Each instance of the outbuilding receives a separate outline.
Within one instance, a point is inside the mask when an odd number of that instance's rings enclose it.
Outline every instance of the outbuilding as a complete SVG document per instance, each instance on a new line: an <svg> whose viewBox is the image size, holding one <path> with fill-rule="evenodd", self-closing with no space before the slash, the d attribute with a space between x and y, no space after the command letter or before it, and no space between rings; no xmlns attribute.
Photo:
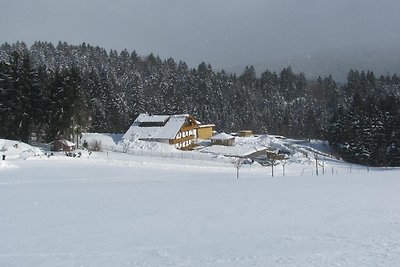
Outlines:
<svg viewBox="0 0 400 267"><path fill-rule="evenodd" d="M197 131L197 138L200 139L205 139L203 140L209 139L212 137L215 126L215 124L199 124L196 129Z"/></svg>
<svg viewBox="0 0 400 267"><path fill-rule="evenodd" d="M229 146L233 146L235 143L235 137L231 135L224 133L220 133L210 138L212 145L218 145Z"/></svg>
<svg viewBox="0 0 400 267"><path fill-rule="evenodd" d="M50 143L51 147L51 151L65 151L67 152L72 151L76 149L76 144L73 143L65 139L58 139L60 140L56 140Z"/></svg>
<svg viewBox="0 0 400 267"><path fill-rule="evenodd" d="M253 135L253 134L252 130L242 130L240 131L239 132L239 137L249 137Z"/></svg>

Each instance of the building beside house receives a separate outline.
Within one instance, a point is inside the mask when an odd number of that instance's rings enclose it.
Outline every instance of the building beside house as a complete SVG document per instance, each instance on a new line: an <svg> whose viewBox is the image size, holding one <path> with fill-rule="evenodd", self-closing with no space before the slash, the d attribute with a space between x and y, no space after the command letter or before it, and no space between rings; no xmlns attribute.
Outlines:
<svg viewBox="0 0 400 267"><path fill-rule="evenodd" d="M235 143L235 137L231 135L224 133L220 133L210 138L212 145L218 145L229 146L233 146Z"/></svg>
<svg viewBox="0 0 400 267"><path fill-rule="evenodd" d="M196 129L197 133L196 135L198 139L205 139L203 140L209 139L213 136L213 132L215 128L215 124L199 124Z"/></svg>
<svg viewBox="0 0 400 267"><path fill-rule="evenodd" d="M50 147L51 151L63 151L67 152L72 151L76 149L76 144L65 139L58 139L60 140L56 140L50 143Z"/></svg>
<svg viewBox="0 0 400 267"><path fill-rule="evenodd" d="M162 115L140 114L135 120L123 137L123 139L132 140L138 140L158 142L166 143L174 146L179 149L185 150L191 148L196 137L196 133L197 123L193 116L188 114L172 115Z"/></svg>
<svg viewBox="0 0 400 267"><path fill-rule="evenodd" d="M249 137L253 135L253 134L252 130L242 130L240 131L239 132L239 137Z"/></svg>

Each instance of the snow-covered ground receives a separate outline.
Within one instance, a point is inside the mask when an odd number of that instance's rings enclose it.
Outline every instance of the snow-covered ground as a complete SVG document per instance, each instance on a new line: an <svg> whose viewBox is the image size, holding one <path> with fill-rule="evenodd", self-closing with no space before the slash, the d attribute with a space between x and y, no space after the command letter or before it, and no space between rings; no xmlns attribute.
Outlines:
<svg viewBox="0 0 400 267"><path fill-rule="evenodd" d="M285 164L285 178L282 165L275 166L275 177L271 177L271 168L257 165L244 165L240 170L240 179L236 179L236 170L228 158L196 157L205 153L188 152L191 157L157 156L136 153L132 155L113 151L96 152L77 158L67 157L59 152L50 157L33 152L27 156L19 156L36 149L20 143L17 148L8 149L7 159L0 164L0 266L212 266L397 266L400 261L400 169L367 169L331 159L325 160L325 175L316 176L313 161L295 160ZM8 148L14 142L5 140Z"/></svg>

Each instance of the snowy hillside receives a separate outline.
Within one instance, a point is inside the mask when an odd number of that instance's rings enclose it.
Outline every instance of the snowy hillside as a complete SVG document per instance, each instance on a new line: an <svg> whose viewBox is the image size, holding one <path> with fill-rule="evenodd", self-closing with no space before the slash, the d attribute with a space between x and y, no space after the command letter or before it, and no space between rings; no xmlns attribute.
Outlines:
<svg viewBox="0 0 400 267"><path fill-rule="evenodd" d="M5 155L7 160L8 159L25 159L29 157L32 157L44 155L43 151L40 149L18 141L14 141L10 140L0 139L0 156Z"/></svg>
<svg viewBox="0 0 400 267"><path fill-rule="evenodd" d="M3 147L7 147L7 158L0 166L0 266L239 266L397 266L400 259L400 208L398 197L400 186L400 169L371 169L369 173L362 166L354 166L332 159L325 159L326 174L315 176L314 162L304 160L301 151L294 154L300 160L287 163L284 178L282 165L275 166L276 174L272 179L269 167L263 167L257 164L245 165L240 169L240 179L236 179L235 169L229 158L212 156L202 152L188 152L191 157L176 157L171 154L155 155L130 154L114 151L94 152L86 157L74 158L57 153L50 157L40 153L27 157L15 156L35 149L24 144L15 145L13 141L4 141ZM243 146L259 139L238 141ZM318 143L312 149L322 148L324 144ZM297 144L299 150L306 149L303 144Z"/></svg>

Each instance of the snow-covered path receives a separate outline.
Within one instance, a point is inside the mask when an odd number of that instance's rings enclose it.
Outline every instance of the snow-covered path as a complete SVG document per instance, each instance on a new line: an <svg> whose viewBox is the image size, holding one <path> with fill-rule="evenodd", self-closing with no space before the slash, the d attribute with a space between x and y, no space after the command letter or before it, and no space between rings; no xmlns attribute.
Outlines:
<svg viewBox="0 0 400 267"><path fill-rule="evenodd" d="M400 261L400 171L378 171L327 176L267 177L262 172L243 169L242 179L234 179L234 169L198 166L187 166L180 168L154 164L119 164L85 160L32 160L11 162L16 168L0 168L0 266L234 266L397 266ZM179 159L175 159L175 164L179 164Z"/></svg>

